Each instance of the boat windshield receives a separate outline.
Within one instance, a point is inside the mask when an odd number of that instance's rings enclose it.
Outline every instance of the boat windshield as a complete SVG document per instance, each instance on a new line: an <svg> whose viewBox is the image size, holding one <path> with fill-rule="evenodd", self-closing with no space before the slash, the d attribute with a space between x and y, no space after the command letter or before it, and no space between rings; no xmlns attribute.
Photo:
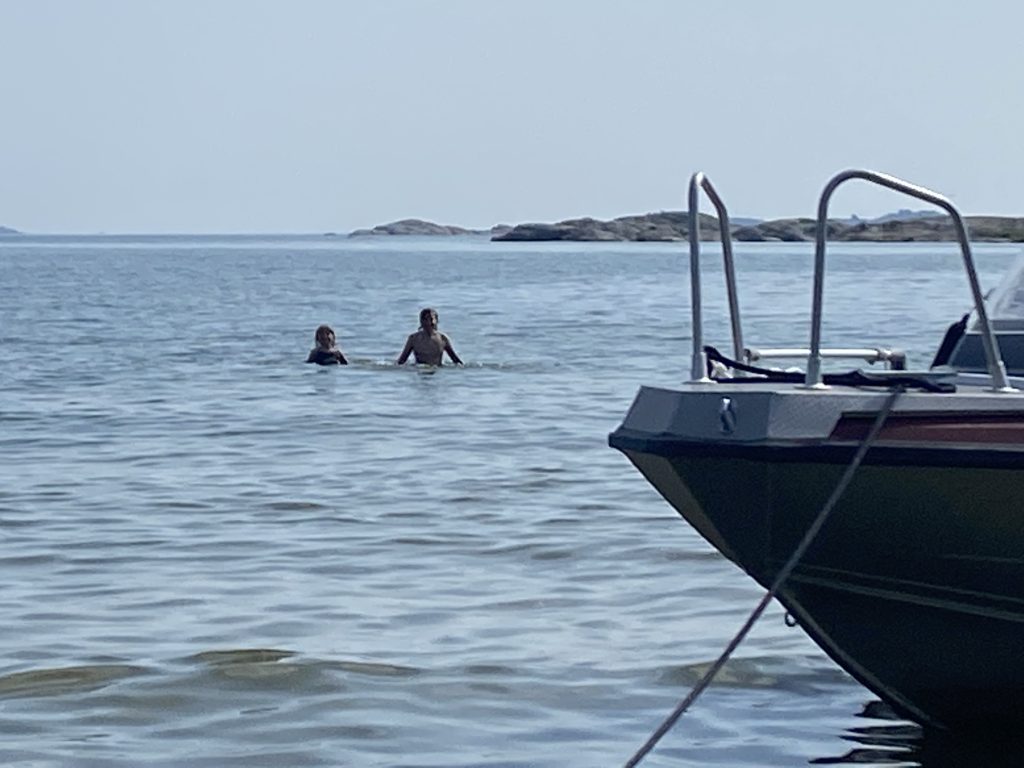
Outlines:
<svg viewBox="0 0 1024 768"><path fill-rule="evenodd" d="M986 300L986 307L997 341L1000 354L1009 373L1016 376L1024 376L1024 256L1019 256L997 287ZM950 328L936 356L933 366L946 364L955 369L967 372L986 373L987 363L976 313L972 312L967 326L969 330L965 333L963 324L954 323Z"/></svg>
<svg viewBox="0 0 1024 768"><path fill-rule="evenodd" d="M987 307L994 330L1013 331L1024 331L1024 254L1017 259L988 299ZM979 330L976 318L971 330Z"/></svg>

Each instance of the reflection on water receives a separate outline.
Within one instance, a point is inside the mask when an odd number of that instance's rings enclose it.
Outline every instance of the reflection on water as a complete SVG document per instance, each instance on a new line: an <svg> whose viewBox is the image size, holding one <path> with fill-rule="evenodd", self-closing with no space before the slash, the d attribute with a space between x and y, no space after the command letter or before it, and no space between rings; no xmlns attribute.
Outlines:
<svg viewBox="0 0 1024 768"><path fill-rule="evenodd" d="M0 698L54 696L97 690L115 681L135 675L143 673L143 668L131 665L115 664L56 668L28 671L0 676Z"/></svg>
<svg viewBox="0 0 1024 768"><path fill-rule="evenodd" d="M881 701L871 701L858 716L875 720L891 720L891 724L855 726L842 735L843 739L858 745L840 756L812 759L809 763L817 765L858 765L863 764L913 766L924 768L963 768L968 765L989 768L1018 768L1024 764L1024 735L986 730L982 732L956 733L925 729L917 725L903 721Z"/></svg>

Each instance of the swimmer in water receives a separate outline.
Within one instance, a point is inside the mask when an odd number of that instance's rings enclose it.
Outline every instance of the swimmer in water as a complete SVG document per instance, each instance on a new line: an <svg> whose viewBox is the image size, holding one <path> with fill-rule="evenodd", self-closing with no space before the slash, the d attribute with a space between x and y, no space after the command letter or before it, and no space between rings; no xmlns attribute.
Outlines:
<svg viewBox="0 0 1024 768"><path fill-rule="evenodd" d="M320 325L315 332L315 346L308 356L306 362L320 364L318 365L348 364L347 360L340 349L336 345L336 338L335 333L329 325Z"/></svg>
<svg viewBox="0 0 1024 768"><path fill-rule="evenodd" d="M420 325L419 330L410 335L396 363L400 365L404 364L409 357L410 353L414 355L416 363L435 366L442 366L443 354L447 353L452 362L459 365L464 364L455 352L448 337L438 330L438 313L433 308L425 308L419 313Z"/></svg>

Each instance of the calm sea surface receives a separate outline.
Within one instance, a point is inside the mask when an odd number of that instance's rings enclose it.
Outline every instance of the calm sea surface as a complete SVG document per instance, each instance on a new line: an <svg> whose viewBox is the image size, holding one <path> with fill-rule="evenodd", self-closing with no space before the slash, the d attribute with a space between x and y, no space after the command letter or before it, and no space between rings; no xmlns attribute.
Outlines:
<svg viewBox="0 0 1024 768"><path fill-rule="evenodd" d="M0 243L0 764L35 766L580 766L618 766L628 759L724 647L761 595L755 583L705 544L606 441L641 383L673 385L689 370L688 280L683 244L500 244L477 238L179 237L14 237ZM767 614L718 680L643 764L654 766L800 766L810 762L940 764L949 751L880 711L872 695L845 675L776 610ZM946 328L970 305L967 286L954 245L833 246L826 283L826 344L903 346L916 364L927 364ZM737 244L746 337L751 345L806 346L810 300L811 245ZM434 306L466 367L426 370L392 365L422 306ZM706 334L728 350L722 269L708 246ZM318 323L331 323L352 366L325 368L303 364ZM1010 246L982 246L977 251L984 287L992 287L1020 250Z"/></svg>

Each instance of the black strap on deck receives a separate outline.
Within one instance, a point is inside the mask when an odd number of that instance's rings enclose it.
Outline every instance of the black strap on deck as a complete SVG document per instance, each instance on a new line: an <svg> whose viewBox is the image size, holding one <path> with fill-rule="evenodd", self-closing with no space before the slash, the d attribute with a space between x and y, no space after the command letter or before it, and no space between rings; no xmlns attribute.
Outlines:
<svg viewBox="0 0 1024 768"><path fill-rule="evenodd" d="M945 393L957 391L955 385L947 382L940 382L909 374L878 376L858 370L854 370L844 373L825 373L822 378L824 384L842 386L891 388L898 387ZM805 373L798 371L783 371L758 367L728 358L712 346L703 346L708 363L708 376L712 375L712 362L717 362L731 369L751 374L757 377L713 377L717 381L725 383L756 383L765 381L783 383L801 383L805 381Z"/></svg>

